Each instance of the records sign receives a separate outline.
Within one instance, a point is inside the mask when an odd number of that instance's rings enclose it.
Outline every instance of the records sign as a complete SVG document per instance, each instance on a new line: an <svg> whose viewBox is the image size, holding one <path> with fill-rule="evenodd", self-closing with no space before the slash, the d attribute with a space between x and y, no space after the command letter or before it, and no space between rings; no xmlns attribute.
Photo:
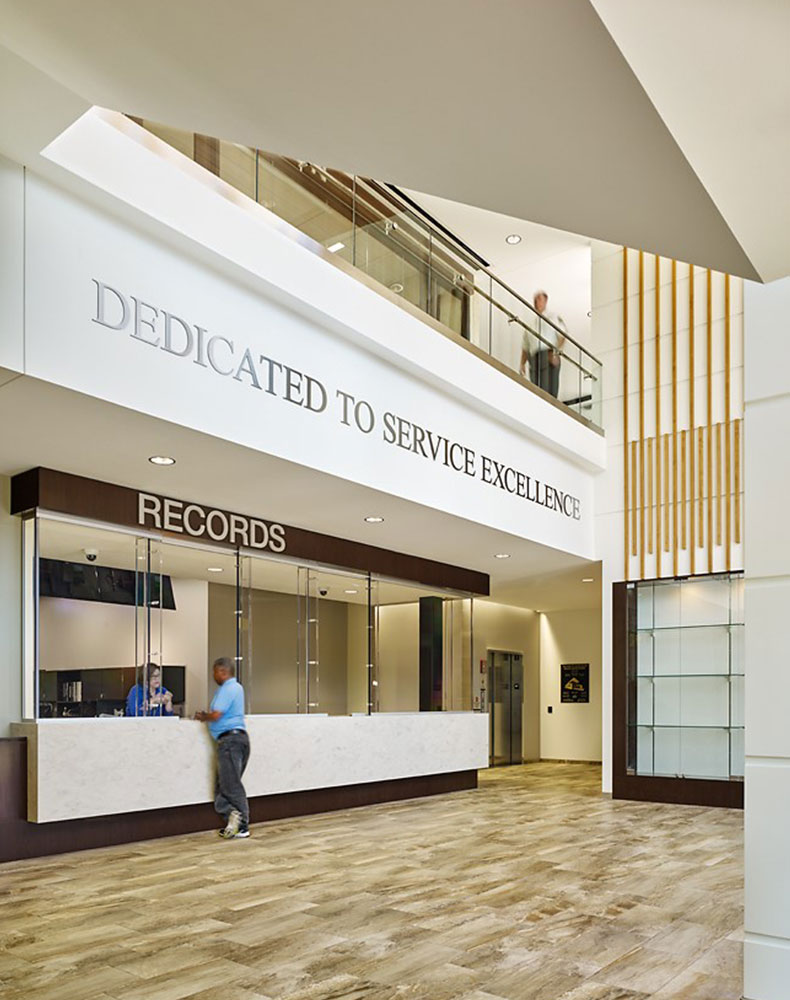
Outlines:
<svg viewBox="0 0 790 1000"><path fill-rule="evenodd" d="M583 664L561 664L561 703L589 703L589 663Z"/></svg>

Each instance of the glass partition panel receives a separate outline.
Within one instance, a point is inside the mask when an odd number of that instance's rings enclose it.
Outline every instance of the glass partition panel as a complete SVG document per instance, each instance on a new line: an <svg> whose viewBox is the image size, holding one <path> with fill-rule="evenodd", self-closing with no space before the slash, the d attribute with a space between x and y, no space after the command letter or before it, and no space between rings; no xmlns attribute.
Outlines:
<svg viewBox="0 0 790 1000"><path fill-rule="evenodd" d="M410 213L390 208L384 216L384 206L374 209L370 205L358 204L354 237L354 265L404 300L425 312L431 312L431 238Z"/></svg>
<svg viewBox="0 0 790 1000"><path fill-rule="evenodd" d="M422 710L472 710L474 697L472 669L473 603L472 598L382 579L378 581L375 614L376 629L375 650L375 710L385 712L416 712Z"/></svg>
<svg viewBox="0 0 790 1000"><path fill-rule="evenodd" d="M309 649L305 653L309 684L309 711L333 715L355 713L367 713L370 693L369 658L369 584L367 575L313 567L303 577L308 589L300 597L312 620L307 635L310 639Z"/></svg>
<svg viewBox="0 0 790 1000"><path fill-rule="evenodd" d="M241 573L242 587L240 626L248 709L253 714L287 714L299 711L298 668L299 625L298 570L295 564L246 555L242 559Z"/></svg>
<svg viewBox="0 0 790 1000"><path fill-rule="evenodd" d="M144 652L137 653L136 624L140 599L141 573L148 560L138 569L138 543L133 535L78 523L40 517L38 521L39 550L37 555L39 580L37 661L38 677L38 715L43 718L76 718L126 714L132 694L140 679L137 665L146 661ZM155 640L145 648L149 655L159 648ZM157 609L153 604L149 610L155 620ZM148 593L153 598L154 586L147 584ZM132 697L132 709L138 704Z"/></svg>
<svg viewBox="0 0 790 1000"><path fill-rule="evenodd" d="M256 195L259 203L307 235L332 253L351 263L353 257L354 223L353 185L338 182L333 172L323 170L315 165L257 150Z"/></svg>

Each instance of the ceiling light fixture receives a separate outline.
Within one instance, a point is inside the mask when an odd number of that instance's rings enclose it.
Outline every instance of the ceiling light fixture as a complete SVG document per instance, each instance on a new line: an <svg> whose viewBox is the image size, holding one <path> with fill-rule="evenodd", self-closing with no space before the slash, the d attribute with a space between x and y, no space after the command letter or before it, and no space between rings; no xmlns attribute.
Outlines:
<svg viewBox="0 0 790 1000"><path fill-rule="evenodd" d="M354 589L346 589L345 588L344 593L349 595L353 595L358 593L358 590Z"/></svg>
<svg viewBox="0 0 790 1000"><path fill-rule="evenodd" d="M594 582L594 578L583 578L581 583L592 583Z"/></svg>
<svg viewBox="0 0 790 1000"><path fill-rule="evenodd" d="M327 248L330 253L335 253L345 247L345 244L342 242L335 242Z"/></svg>
<svg viewBox="0 0 790 1000"><path fill-rule="evenodd" d="M365 522L373 524L382 523L384 520L384 518L380 516L367 516L364 518Z"/></svg>
<svg viewBox="0 0 790 1000"><path fill-rule="evenodd" d="M219 567L213 567L209 566L211 567L207 567L207 571L211 573L219 573L223 572L223 568Z"/></svg>
<svg viewBox="0 0 790 1000"><path fill-rule="evenodd" d="M177 463L173 457L161 455L153 455L148 458L150 463L159 466L171 466Z"/></svg>
<svg viewBox="0 0 790 1000"><path fill-rule="evenodd" d="M518 234L510 234L505 238L505 242L509 245L518 245L522 241L522 237Z"/></svg>
<svg viewBox="0 0 790 1000"><path fill-rule="evenodd" d="M506 553L497 553L496 555L495 553L495 558L500 559L508 559L510 558L510 554Z"/></svg>

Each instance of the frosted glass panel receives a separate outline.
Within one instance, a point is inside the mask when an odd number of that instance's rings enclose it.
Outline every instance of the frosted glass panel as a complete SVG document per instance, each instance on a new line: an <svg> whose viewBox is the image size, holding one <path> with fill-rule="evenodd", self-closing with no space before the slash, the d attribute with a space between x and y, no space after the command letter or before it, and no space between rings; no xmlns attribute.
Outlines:
<svg viewBox="0 0 790 1000"><path fill-rule="evenodd" d="M730 635L728 626L688 628L679 631L682 654L681 653L682 674L702 674L728 673Z"/></svg>
<svg viewBox="0 0 790 1000"><path fill-rule="evenodd" d="M714 729L675 728L671 729L656 729L654 737L654 775L693 778L716 778L725 779L729 777L730 753L730 734L725 730Z"/></svg>
<svg viewBox="0 0 790 1000"><path fill-rule="evenodd" d="M681 623L685 626L719 624L730 624L730 580L724 579L692 580L684 581L680 587L682 611Z"/></svg>
<svg viewBox="0 0 790 1000"><path fill-rule="evenodd" d="M654 733L654 774L666 776L681 776L680 729L657 729Z"/></svg>
<svg viewBox="0 0 790 1000"><path fill-rule="evenodd" d="M719 726L725 728L729 726L729 678L720 676L708 677L685 677L680 680L681 691L680 696L681 706L680 721L683 726Z"/></svg>
<svg viewBox="0 0 790 1000"><path fill-rule="evenodd" d="M681 587L676 582L668 585L657 585L654 589L654 627L659 628L676 627L681 624Z"/></svg>
<svg viewBox="0 0 790 1000"><path fill-rule="evenodd" d="M741 676L735 676L730 678L731 692L731 725L734 727L743 727L745 723L744 720L744 696L745 678Z"/></svg>
<svg viewBox="0 0 790 1000"><path fill-rule="evenodd" d="M679 678L665 677L654 680L654 708L655 714L654 719L656 726L678 726L681 722L681 705L680 696L681 690Z"/></svg>
<svg viewBox="0 0 790 1000"><path fill-rule="evenodd" d="M654 770L653 743L653 730L650 728L643 728L641 727L637 729L637 773L644 774L652 774Z"/></svg>
<svg viewBox="0 0 790 1000"><path fill-rule="evenodd" d="M680 772L684 777L709 778L719 778L724 779L729 777L729 732L725 729L714 729L710 730L689 728L680 730L681 753Z"/></svg>
<svg viewBox="0 0 790 1000"><path fill-rule="evenodd" d="M639 678L637 682L637 725L649 725L653 723L653 679Z"/></svg>
<svg viewBox="0 0 790 1000"><path fill-rule="evenodd" d="M653 653L654 649L653 634L649 633L639 632L636 639L637 645L637 654L638 676L650 676L653 672Z"/></svg>
<svg viewBox="0 0 790 1000"><path fill-rule="evenodd" d="M742 778L744 775L745 754L744 749L744 730L732 730L730 736L730 751L731 755L730 770L731 775Z"/></svg>
<svg viewBox="0 0 790 1000"><path fill-rule="evenodd" d="M731 672L734 674L745 674L745 627L742 625L733 625L730 630L731 640Z"/></svg>
<svg viewBox="0 0 790 1000"><path fill-rule="evenodd" d="M681 671L681 633L679 629L665 629L654 632L654 670L656 674L678 675Z"/></svg>
<svg viewBox="0 0 790 1000"><path fill-rule="evenodd" d="M640 586L637 590L637 629L653 628L653 591L654 589L652 585Z"/></svg>

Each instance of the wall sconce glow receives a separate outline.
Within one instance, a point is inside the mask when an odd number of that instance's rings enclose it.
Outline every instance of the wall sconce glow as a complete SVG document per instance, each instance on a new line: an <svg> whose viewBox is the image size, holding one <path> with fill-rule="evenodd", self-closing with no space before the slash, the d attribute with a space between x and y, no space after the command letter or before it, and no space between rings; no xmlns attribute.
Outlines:
<svg viewBox="0 0 790 1000"><path fill-rule="evenodd" d="M508 559L510 558L510 554L506 553L497 553L496 555L495 553L495 558L500 559Z"/></svg>
<svg viewBox="0 0 790 1000"><path fill-rule="evenodd" d="M380 516L368 516L364 518L365 522L373 524L382 523L384 520L384 518Z"/></svg>
<svg viewBox="0 0 790 1000"><path fill-rule="evenodd" d="M207 567L207 571L211 573L219 573L223 572L223 568L219 567Z"/></svg>
<svg viewBox="0 0 790 1000"><path fill-rule="evenodd" d="M331 245L327 248L330 253L335 253L344 248L345 244L341 242L336 242Z"/></svg>
<svg viewBox="0 0 790 1000"><path fill-rule="evenodd" d="M169 456L156 455L148 457L149 463L159 466L171 466L176 464L176 460Z"/></svg>
<svg viewBox="0 0 790 1000"><path fill-rule="evenodd" d="M510 245L518 245L522 241L522 237L517 234L510 234L505 238L505 242Z"/></svg>

